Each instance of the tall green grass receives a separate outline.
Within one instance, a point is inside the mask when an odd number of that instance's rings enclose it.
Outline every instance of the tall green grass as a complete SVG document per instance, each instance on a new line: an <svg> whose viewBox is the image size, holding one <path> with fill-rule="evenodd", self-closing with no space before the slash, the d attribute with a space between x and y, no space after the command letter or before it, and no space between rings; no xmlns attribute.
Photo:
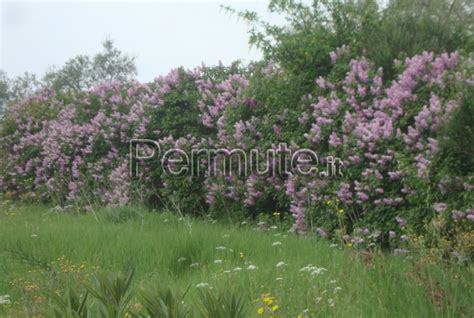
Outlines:
<svg viewBox="0 0 474 318"><path fill-rule="evenodd" d="M144 286L167 286L177 295L188 291L184 300L194 313L198 314L197 302L203 295L202 291L229 291L244 298L249 317L257 316L259 307L264 309L263 316L288 317L439 317L474 316L472 291L474 283L472 267L460 267L450 264L427 262L416 256L404 257L380 254L362 254L350 249L331 246L328 242L310 236L302 237L277 229L263 231L252 226L226 225L204 220L181 219L170 213L149 212L139 208L105 209L84 215L54 212L49 207L32 205L19 207L3 207L0 213L0 295L10 294L12 305L0 305L0 317L44 315L49 306L48 295L53 291L60 293L68 286L78 286L92 279L94 273L102 271L119 272L135 271L131 290L137 290ZM266 295L274 298L272 305L266 305L263 299ZM138 302L133 295L132 305Z"/></svg>

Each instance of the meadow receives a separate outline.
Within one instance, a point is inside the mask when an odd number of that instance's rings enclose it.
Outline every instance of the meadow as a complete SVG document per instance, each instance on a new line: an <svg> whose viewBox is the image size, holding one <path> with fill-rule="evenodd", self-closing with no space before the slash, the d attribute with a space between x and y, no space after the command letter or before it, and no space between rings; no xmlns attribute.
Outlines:
<svg viewBox="0 0 474 318"><path fill-rule="evenodd" d="M86 214L65 213L44 205L3 205L0 214L0 295L9 295L9 304L0 305L0 317L54 317L52 292L62 299L72 290L83 296L86 290L99 290L99 281L105 272L111 280L134 270L132 281L121 304L126 317L148 316L143 296L148 291L170 289L185 314L154 316L150 317L218 317L219 313L209 311L214 301L225 307L234 301L242 312L233 317L470 317L474 314L472 302L473 271L472 265L466 266L430 261L422 255L397 256L377 251L368 253L344 246L332 244L315 236L299 236L280 223L277 216L265 224L226 224L207 218L196 219L181 218L170 212L148 211L138 207L105 208ZM101 311L103 304L91 292L86 302L92 317L111 317ZM203 295L209 296L207 303Z"/></svg>

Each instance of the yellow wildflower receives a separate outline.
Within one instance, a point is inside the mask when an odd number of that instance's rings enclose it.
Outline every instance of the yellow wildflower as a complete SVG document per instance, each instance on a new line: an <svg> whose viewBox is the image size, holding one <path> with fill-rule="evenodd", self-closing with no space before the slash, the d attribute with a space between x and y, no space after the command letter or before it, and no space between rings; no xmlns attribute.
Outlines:
<svg viewBox="0 0 474 318"><path fill-rule="evenodd" d="M274 305L272 308L272 312L273 310L274 312L279 310L279 306L278 305Z"/></svg>
<svg viewBox="0 0 474 318"><path fill-rule="evenodd" d="M260 314L260 316L263 315L264 312L264 308L263 307L259 307L261 308L258 308L257 312L259 316Z"/></svg>
<svg viewBox="0 0 474 318"><path fill-rule="evenodd" d="M265 304L270 305L273 303L273 299L270 297L265 297L263 300Z"/></svg>

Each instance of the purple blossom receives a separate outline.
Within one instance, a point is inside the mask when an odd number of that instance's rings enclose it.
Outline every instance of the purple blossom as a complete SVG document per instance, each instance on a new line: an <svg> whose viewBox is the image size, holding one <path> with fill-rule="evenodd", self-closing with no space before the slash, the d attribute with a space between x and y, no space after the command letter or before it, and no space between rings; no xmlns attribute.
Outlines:
<svg viewBox="0 0 474 318"><path fill-rule="evenodd" d="M434 210L439 213L444 212L447 208L447 204L440 202L442 203L439 202L435 203L433 205Z"/></svg>
<svg viewBox="0 0 474 318"><path fill-rule="evenodd" d="M451 213L451 215L452 219L457 221L458 220L464 217L464 213L458 210L453 210Z"/></svg>
<svg viewBox="0 0 474 318"><path fill-rule="evenodd" d="M355 237L352 237L351 242L355 245L362 244L364 241L365 240L357 236L353 236Z"/></svg>
<svg viewBox="0 0 474 318"><path fill-rule="evenodd" d="M316 232L319 236L324 238L325 236L326 238L327 234L326 232L323 228L319 227L317 229L316 227Z"/></svg>
<svg viewBox="0 0 474 318"><path fill-rule="evenodd" d="M308 114L305 112L303 112L298 119L298 122L301 124L305 124L308 120Z"/></svg>
<svg viewBox="0 0 474 318"><path fill-rule="evenodd" d="M369 198L369 197L366 193L362 192L357 192L357 197L358 195L359 200L363 202L363 201L367 201Z"/></svg>
<svg viewBox="0 0 474 318"><path fill-rule="evenodd" d="M281 134L281 128L279 126L275 125L273 125L273 130L276 136L280 136Z"/></svg>
<svg viewBox="0 0 474 318"><path fill-rule="evenodd" d="M402 227L407 224L406 220L398 216L395 217L397 218L395 218L398 225L398 226Z"/></svg>
<svg viewBox="0 0 474 318"><path fill-rule="evenodd" d="M342 143L340 139L339 139L335 131L330 135L329 140L329 144L334 147L336 147L343 144Z"/></svg>

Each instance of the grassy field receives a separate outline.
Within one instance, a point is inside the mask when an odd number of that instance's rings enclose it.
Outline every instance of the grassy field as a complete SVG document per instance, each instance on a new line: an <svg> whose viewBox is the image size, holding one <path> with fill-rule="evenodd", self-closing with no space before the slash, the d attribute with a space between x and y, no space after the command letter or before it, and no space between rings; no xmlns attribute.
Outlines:
<svg viewBox="0 0 474 318"><path fill-rule="evenodd" d="M429 262L418 257L406 257L378 254L361 254L348 248L340 248L313 237L300 237L274 227L264 231L251 226L226 225L204 220L182 220L170 213L152 213L133 208L98 211L84 216L55 212L47 206L3 207L0 213L0 295L9 295L11 303L0 305L0 317L48 317L49 297L52 291L62 294L67 285L82 291L82 283L93 281L97 272L126 272L132 268L136 271L131 286L132 292L155 285L170 287L177 294L186 292L184 303L193 312L197 314L199 291L205 289L215 292L227 290L243 297L247 317L473 317L472 292L474 280L472 268ZM130 300L130 312L139 313L142 309L135 292Z"/></svg>

